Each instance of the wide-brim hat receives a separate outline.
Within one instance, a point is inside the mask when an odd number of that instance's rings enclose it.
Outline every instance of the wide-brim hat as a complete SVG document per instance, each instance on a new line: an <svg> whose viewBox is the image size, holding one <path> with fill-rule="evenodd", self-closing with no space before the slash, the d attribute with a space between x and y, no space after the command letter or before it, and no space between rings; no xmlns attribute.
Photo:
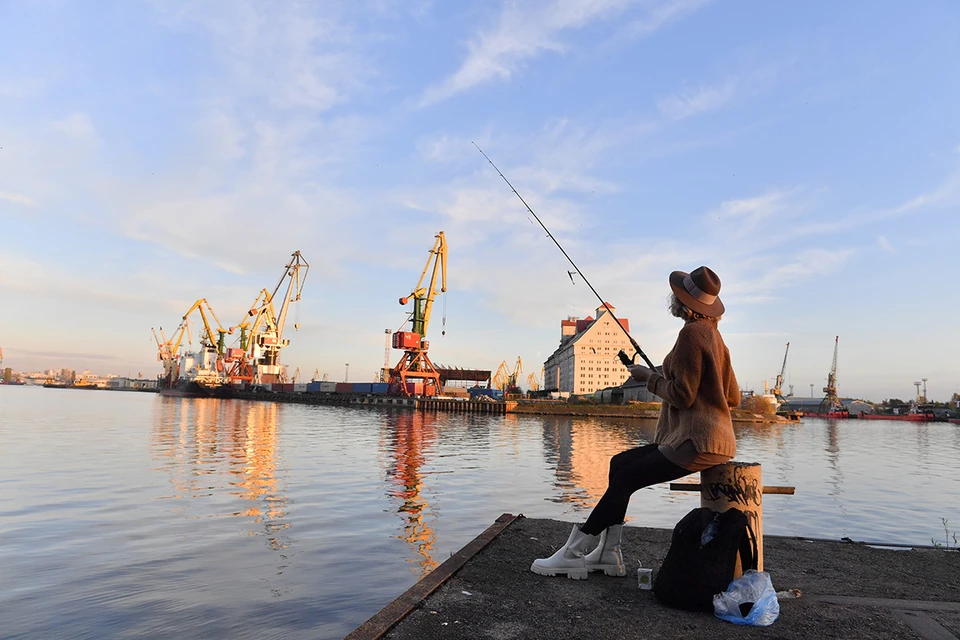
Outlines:
<svg viewBox="0 0 960 640"><path fill-rule="evenodd" d="M717 274L705 266L701 266L689 273L678 271L672 272L669 278L670 285L677 298L686 306L693 311L709 317L720 317L726 309L719 297L721 282Z"/></svg>

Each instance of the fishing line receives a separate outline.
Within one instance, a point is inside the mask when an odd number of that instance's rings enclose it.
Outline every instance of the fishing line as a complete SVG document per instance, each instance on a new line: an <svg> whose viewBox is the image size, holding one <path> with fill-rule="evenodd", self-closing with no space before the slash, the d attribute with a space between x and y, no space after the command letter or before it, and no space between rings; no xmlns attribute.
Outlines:
<svg viewBox="0 0 960 640"><path fill-rule="evenodd" d="M487 155L475 142L471 142L491 165L533 216L569 262L608 312L629 340L636 352L650 368L656 370L656 368L629 333L620 321L606 305L607 304L553 235L534 211L505 176ZM622 350L617 355L625 366L634 364L633 360ZM568 273L573 281L572 274Z"/></svg>

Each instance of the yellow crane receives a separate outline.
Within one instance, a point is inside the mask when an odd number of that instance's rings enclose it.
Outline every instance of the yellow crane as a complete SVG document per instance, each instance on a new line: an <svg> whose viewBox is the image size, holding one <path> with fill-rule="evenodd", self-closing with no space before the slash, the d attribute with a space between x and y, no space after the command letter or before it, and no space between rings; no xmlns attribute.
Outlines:
<svg viewBox="0 0 960 640"><path fill-rule="evenodd" d="M527 380L527 384L531 392L539 391L540 387L540 381L535 373L529 373Z"/></svg>
<svg viewBox="0 0 960 640"><path fill-rule="evenodd" d="M509 375L509 371L507 367L506 361L502 361L499 365L491 380L493 387L501 391L505 391L508 383Z"/></svg>
<svg viewBox="0 0 960 640"><path fill-rule="evenodd" d="M201 350L201 368L210 363L219 371L223 370L224 343L227 330L223 329L214 311L205 297L195 301L188 311L183 316L180 324L168 340L161 326L159 338L156 331L152 330L158 349L158 359L163 365L165 378L168 384L173 384L179 376L179 363L182 340L186 334L188 343L193 344L190 332L190 316L195 312L199 313L204 328L198 336ZM216 330L210 325L210 317L216 324Z"/></svg>
<svg viewBox="0 0 960 640"><path fill-rule="evenodd" d="M413 306L409 316L412 330L408 332L400 331L393 333L391 346L404 352L398 364L390 370L389 390L391 394L408 396L413 395L407 385L408 380L422 381L422 395L438 395L440 390L439 374L428 356L429 343L427 339L427 335L433 304L437 294L438 274L440 287L439 294L446 291L447 246L444 231L439 231L435 237L435 242L417 284L409 295L399 298L400 304L404 306L412 302ZM425 288L424 281L429 271L431 274L429 283Z"/></svg>
<svg viewBox="0 0 960 640"><path fill-rule="evenodd" d="M505 361L501 362L492 380L494 387L504 392L504 394L519 394L518 380L519 376L522 371L522 361L519 356L512 370L509 370Z"/></svg>
<svg viewBox="0 0 960 640"><path fill-rule="evenodd" d="M289 339L284 339L283 335L290 304L299 302L309 265L299 251L295 251L274 290L262 289L240 323L229 328L229 334L239 330L238 349L227 349L226 359L231 365L229 376L231 382L266 383L280 382L284 372L279 362L280 350L289 345ZM288 278L287 288L279 300L277 295ZM274 304L279 302L279 312ZM299 329L299 324L294 324L295 329Z"/></svg>

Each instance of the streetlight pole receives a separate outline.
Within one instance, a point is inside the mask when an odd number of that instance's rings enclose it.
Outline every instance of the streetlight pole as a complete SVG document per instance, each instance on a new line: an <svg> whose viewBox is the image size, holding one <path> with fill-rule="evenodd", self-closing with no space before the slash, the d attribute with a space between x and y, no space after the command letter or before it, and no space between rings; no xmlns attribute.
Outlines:
<svg viewBox="0 0 960 640"><path fill-rule="evenodd" d="M349 380L349 363L345 363L345 377L344 382L348 382Z"/></svg>
<svg viewBox="0 0 960 640"><path fill-rule="evenodd" d="M810 385L810 397L812 398L814 397L813 392L814 385L812 382Z"/></svg>

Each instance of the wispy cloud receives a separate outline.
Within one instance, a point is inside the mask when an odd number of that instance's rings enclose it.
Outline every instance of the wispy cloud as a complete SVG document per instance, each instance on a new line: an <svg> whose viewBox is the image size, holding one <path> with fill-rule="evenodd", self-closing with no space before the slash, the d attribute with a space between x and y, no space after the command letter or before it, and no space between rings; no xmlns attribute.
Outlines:
<svg viewBox="0 0 960 640"><path fill-rule="evenodd" d="M89 114L83 113L74 113L61 120L56 121L52 123L52 128L56 131L75 141L99 143L100 138Z"/></svg>
<svg viewBox="0 0 960 640"><path fill-rule="evenodd" d="M34 199L26 195L16 193L0 191L0 200L4 200L12 203L31 207L35 207L37 204Z"/></svg>
<svg viewBox="0 0 960 640"><path fill-rule="evenodd" d="M529 62L546 53L565 53L568 47L561 34L622 15L629 7L639 4L646 13L645 17L632 21L628 34L633 38L648 35L672 20L693 11L706 2L699 0L687 0L647 3L636 0L551 0L545 1L506 4L494 29L478 33L467 45L468 55L458 70L442 82L427 89L418 105L424 107L443 101L479 85L497 80L509 80Z"/></svg>
<svg viewBox="0 0 960 640"><path fill-rule="evenodd" d="M153 4L162 22L172 28L198 32L212 41L230 75L229 80L236 92L234 98L255 97L281 109L302 108L324 111L348 99L352 91L363 86L374 68L363 52L364 36L353 29L348 21L343 19L341 2L324 3L324 11L314 11L312 3L275 3L256 0L215 0L203 3L175 0L156 0Z"/></svg>
<svg viewBox="0 0 960 640"><path fill-rule="evenodd" d="M657 103L658 109L663 116L670 120L678 120L702 113L719 109L725 106L734 97L739 81L735 78L731 78L718 85L712 86L700 86L694 89L682 91L660 99Z"/></svg>
<svg viewBox="0 0 960 640"><path fill-rule="evenodd" d="M884 235L879 235L877 239L879 247L884 251L891 253L896 253L892 245L888 239Z"/></svg>
<svg viewBox="0 0 960 640"><path fill-rule="evenodd" d="M692 13L713 0L675 0L673 1L663 2L652 7L647 15L639 19L628 22L621 30L620 37L628 37L632 38L645 36L655 32L671 22Z"/></svg>

